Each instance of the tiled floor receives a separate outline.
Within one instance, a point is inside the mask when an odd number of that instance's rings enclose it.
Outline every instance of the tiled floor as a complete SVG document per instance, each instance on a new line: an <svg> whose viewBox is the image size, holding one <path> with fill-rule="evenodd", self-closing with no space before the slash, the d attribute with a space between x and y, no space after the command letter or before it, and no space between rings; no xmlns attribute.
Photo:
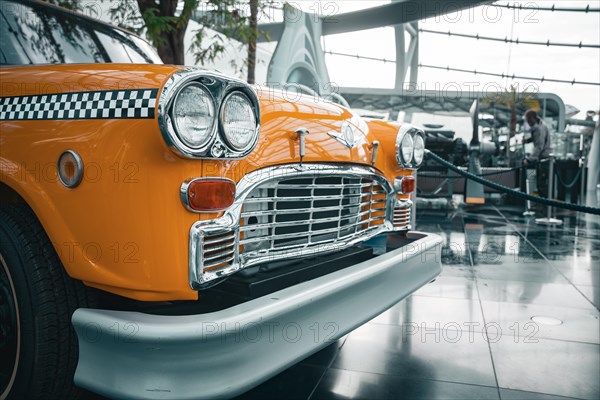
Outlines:
<svg viewBox="0 0 600 400"><path fill-rule="evenodd" d="M462 399L600 399L600 224L562 214L564 225L558 228L541 227L521 217L519 209L491 206L463 209L450 218L439 215L419 216L417 229L442 234L446 244L443 251L444 272L437 280L340 340L241 397L245 399Z"/></svg>

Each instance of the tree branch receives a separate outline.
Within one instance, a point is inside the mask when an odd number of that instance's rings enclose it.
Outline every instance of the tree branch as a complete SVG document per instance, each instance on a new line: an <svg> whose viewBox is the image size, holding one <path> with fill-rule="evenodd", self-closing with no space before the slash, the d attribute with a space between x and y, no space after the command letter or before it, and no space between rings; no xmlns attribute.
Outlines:
<svg viewBox="0 0 600 400"><path fill-rule="evenodd" d="M149 9L154 8L156 8L156 3L152 0L137 0L137 2L141 15L143 16L145 12Z"/></svg>
<svg viewBox="0 0 600 400"><path fill-rule="evenodd" d="M197 7L199 3L199 0L184 0L184 7L182 13L180 17L181 24L185 24L186 28L192 14Z"/></svg>

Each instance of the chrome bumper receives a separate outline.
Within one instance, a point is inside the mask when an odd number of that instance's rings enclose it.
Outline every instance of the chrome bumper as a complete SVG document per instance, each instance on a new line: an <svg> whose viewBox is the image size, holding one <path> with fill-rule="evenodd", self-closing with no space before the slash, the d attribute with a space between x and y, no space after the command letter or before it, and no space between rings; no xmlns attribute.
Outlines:
<svg viewBox="0 0 600 400"><path fill-rule="evenodd" d="M214 313L184 316L162 316L131 312L85 309L77 309L71 319L79 339L79 361L75 375L77 385L108 397L123 398L176 399L203 399L226 398L241 394L321 349L392 306L437 276L441 270L441 239L435 235L428 234L410 244L372 259L335 272Z"/></svg>

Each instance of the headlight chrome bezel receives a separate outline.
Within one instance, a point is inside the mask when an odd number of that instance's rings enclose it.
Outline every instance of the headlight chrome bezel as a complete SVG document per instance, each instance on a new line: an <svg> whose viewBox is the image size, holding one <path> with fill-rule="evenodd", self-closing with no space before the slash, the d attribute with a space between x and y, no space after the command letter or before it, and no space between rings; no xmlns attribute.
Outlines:
<svg viewBox="0 0 600 400"><path fill-rule="evenodd" d="M171 124L170 128L174 131L174 137L176 144L179 148L185 148L186 151L204 153L214 140L217 133L217 126L218 126L216 118L218 111L212 94L202 85L197 82L192 81L181 87L174 96L172 104L169 110ZM192 86L197 87L206 94L212 107L213 120L208 133L208 138L205 143L197 147L190 145L183 137L182 139L183 134L178 126L175 117L175 109L179 99L184 90Z"/></svg>
<svg viewBox="0 0 600 400"><path fill-rule="evenodd" d="M423 131L411 125L405 125L407 124L401 126L397 134L396 143L396 160L400 167L410 169L417 169L422 165L424 158L423 156L419 163L415 159L415 139L418 137L423 140L423 145L425 145L425 136ZM411 138L411 155L409 160L405 159L402 150L402 144L407 136Z"/></svg>
<svg viewBox="0 0 600 400"><path fill-rule="evenodd" d="M425 148L426 150L425 143L426 145L425 139L425 135L423 131L417 129L414 133L413 140L413 158L412 162L414 168L418 168L422 165L425 158ZM416 154L417 150L417 140L421 140L423 146L420 161L417 162Z"/></svg>
<svg viewBox="0 0 600 400"><path fill-rule="evenodd" d="M251 148L254 148L258 140L259 132L258 133L259 126L257 125L255 126L254 137L250 140L246 146L240 148L235 145L230 138L227 133L225 125L224 116L225 109L228 103L233 96L240 96L247 100L252 108L252 102L250 98L243 92L238 90L233 90L228 93L224 98L220 106L218 116L218 123L220 131L223 135L223 139L229 147L235 151L244 152ZM257 111L254 111L255 116Z"/></svg>
<svg viewBox="0 0 600 400"><path fill-rule="evenodd" d="M173 152L182 157L196 159L240 159L245 157L253 151L259 139L260 125L260 111L258 97L253 88L244 81L229 77L216 73L197 68L185 68L174 73L163 87L159 100L158 111L159 126L163 137L167 145ZM178 95L189 85L198 85L210 95L214 108L214 121L208 142L197 148L189 145L182 140L179 135L173 119L173 111ZM256 129L255 137L247 147L241 150L230 145L226 139L221 120L221 113L224 102L231 94L239 92L249 100L252 107L255 119Z"/></svg>

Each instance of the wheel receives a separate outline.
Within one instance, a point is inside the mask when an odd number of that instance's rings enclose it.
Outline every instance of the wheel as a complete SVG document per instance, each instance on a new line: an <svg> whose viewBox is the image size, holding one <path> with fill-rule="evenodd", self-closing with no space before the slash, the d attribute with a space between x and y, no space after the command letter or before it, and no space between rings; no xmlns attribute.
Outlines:
<svg viewBox="0 0 600 400"><path fill-rule="evenodd" d="M77 338L70 321L73 312L80 307L91 307L94 303L92 295L81 282L71 279L66 273L51 243L33 212L26 206L18 205L0 206L0 399L61 399L78 398L80 391L73 385L73 377L78 358Z"/></svg>

